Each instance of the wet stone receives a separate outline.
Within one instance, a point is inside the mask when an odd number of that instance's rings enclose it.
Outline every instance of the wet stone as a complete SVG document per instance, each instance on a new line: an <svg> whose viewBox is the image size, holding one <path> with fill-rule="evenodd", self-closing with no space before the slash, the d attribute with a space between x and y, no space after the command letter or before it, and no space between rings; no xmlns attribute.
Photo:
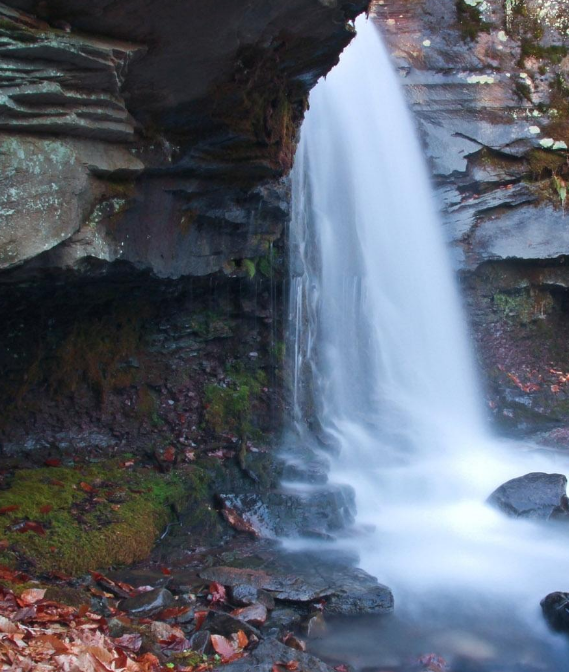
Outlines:
<svg viewBox="0 0 569 672"><path fill-rule="evenodd" d="M145 616L156 612L171 606L175 605L175 599L171 592L163 588L157 588L124 600L120 604L121 609L135 616Z"/></svg>
<svg viewBox="0 0 569 672"><path fill-rule="evenodd" d="M557 631L569 633L569 593L561 592L555 592L546 596L540 603L544 616L551 628Z"/></svg>
<svg viewBox="0 0 569 672"><path fill-rule="evenodd" d="M527 474L521 477L510 480L499 487L488 498L488 503L497 508L510 517L517 518L526 518L540 520L548 520L567 516L567 501L566 492L567 480L565 476L560 474L549 474L537 472Z"/></svg>
<svg viewBox="0 0 569 672"><path fill-rule="evenodd" d="M248 606L259 603L263 605L268 609L274 609L275 603L273 597L267 592L250 585L243 584L242 585L233 586L230 591L232 603L238 606Z"/></svg>
<svg viewBox="0 0 569 672"><path fill-rule="evenodd" d="M277 664L285 666L295 660L298 664L298 669L304 672L332 672L332 668L317 658L287 646L274 639L268 639L261 643L259 647L248 656L222 667L223 672L272 672L273 666Z"/></svg>
<svg viewBox="0 0 569 672"><path fill-rule="evenodd" d="M274 610L270 615L263 628L263 632L269 635L279 636L289 631L293 630L300 625L302 617L298 612L292 609L283 608Z"/></svg>
<svg viewBox="0 0 569 672"><path fill-rule="evenodd" d="M210 611L203 626L214 634L218 634L228 638L233 634L238 633L241 629L249 638L253 635L259 639L261 638L261 634L259 630L249 623L233 616L220 612Z"/></svg>
<svg viewBox="0 0 569 672"><path fill-rule="evenodd" d="M266 622L268 615L267 608L261 604L254 604L249 606L238 609L232 612L231 615L239 619L256 626L261 626Z"/></svg>
<svg viewBox="0 0 569 672"><path fill-rule="evenodd" d="M213 652L211 644L211 633L206 630L201 630L193 634L191 638L190 637L191 650L197 653L202 654L209 654Z"/></svg>

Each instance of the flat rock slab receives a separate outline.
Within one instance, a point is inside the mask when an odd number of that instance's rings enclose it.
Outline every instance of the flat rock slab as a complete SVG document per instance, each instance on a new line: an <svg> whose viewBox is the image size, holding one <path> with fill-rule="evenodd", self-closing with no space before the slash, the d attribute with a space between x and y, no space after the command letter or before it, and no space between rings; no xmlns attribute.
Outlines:
<svg viewBox="0 0 569 672"><path fill-rule="evenodd" d="M218 668L224 672L272 672L274 664L284 665L294 661L298 662L298 670L304 672L332 672L332 668L313 656L306 654L284 645L274 639L267 639L259 647L248 656Z"/></svg>
<svg viewBox="0 0 569 672"><path fill-rule="evenodd" d="M325 611L336 615L383 614L391 612L394 605L393 596L389 588L381 584L373 577L362 570L352 566L344 559L323 559L320 555L291 553L278 556L271 561L268 569L256 569L243 567L219 566L204 569L199 574L202 579L217 582L230 587L246 585L267 591L276 601L307 604L325 600ZM247 559L241 559L240 564L244 563Z"/></svg>
<svg viewBox="0 0 569 672"><path fill-rule="evenodd" d="M567 515L567 500L566 493L567 479L564 475L535 472L511 480L503 484L492 493L487 501L510 517L546 520Z"/></svg>

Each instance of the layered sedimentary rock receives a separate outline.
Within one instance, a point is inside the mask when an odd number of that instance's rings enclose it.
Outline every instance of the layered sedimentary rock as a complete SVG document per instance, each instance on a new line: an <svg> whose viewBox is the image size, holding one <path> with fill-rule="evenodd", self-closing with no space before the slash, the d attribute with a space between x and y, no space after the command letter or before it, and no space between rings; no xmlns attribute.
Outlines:
<svg viewBox="0 0 569 672"><path fill-rule="evenodd" d="M214 13L199 2L140 2L112 3L102 0L78 8L77 3L56 1L39 3L14 1L0 6L0 49L2 88L0 111L0 161L7 187L0 203L0 264L3 269L19 266L18 277L38 268L76 268L86 259L123 260L163 277L210 274L237 260L260 255L281 232L287 213L286 190L278 181L290 169L299 125L312 84L331 67L353 35L348 22L369 3L304 0L286 3L217 2Z"/></svg>
<svg viewBox="0 0 569 672"><path fill-rule="evenodd" d="M568 410L566 329L568 325L567 303L569 238L565 205L565 178L567 171L569 66L566 16L560 3L549 3L546 7L532 0L514 2L449 0L410 2L388 0L373 3L374 18L384 33L407 92L426 151L455 264L461 276L486 388L489 411L505 428L528 431L565 424ZM565 433L557 428L555 436L561 439ZM410 198L413 189L410 175Z"/></svg>
<svg viewBox="0 0 569 672"><path fill-rule="evenodd" d="M5 454L58 452L152 450L173 444L177 451L211 444L213 450L233 443L236 449L254 436L262 444L280 418L284 350L282 325L285 271L282 234L289 215L288 173L311 86L332 67L354 34L352 20L370 4L367 0L220 1L213 7L198 1L130 0L120 3L98 0L92 2L11 0L0 4L0 329L2 377L0 384L0 442Z"/></svg>

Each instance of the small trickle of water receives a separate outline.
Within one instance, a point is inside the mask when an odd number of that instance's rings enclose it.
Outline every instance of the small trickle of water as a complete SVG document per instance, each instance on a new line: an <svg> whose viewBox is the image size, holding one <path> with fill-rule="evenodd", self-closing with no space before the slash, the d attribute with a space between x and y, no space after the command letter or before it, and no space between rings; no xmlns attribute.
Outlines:
<svg viewBox="0 0 569 672"><path fill-rule="evenodd" d="M459 655L455 641L481 641L480 650L496 650L517 660L517 643L535 641L534 651L549 651L541 669L569 669L565 642L547 631L539 612L539 600L551 591L569 589L569 532L508 519L485 505L485 498L504 481L531 471L567 471L567 464L553 464L537 453L493 438L486 427L463 315L421 151L411 117L387 53L372 24L360 18L357 37L342 56L340 63L313 91L294 170L294 215L291 229L292 319L296 333L293 371L295 420L302 427L304 409L311 407L321 434L341 450L333 464L332 479L352 485L357 492L358 520L376 531L349 544L358 547L362 567L393 588L401 633L418 631L452 655Z"/></svg>

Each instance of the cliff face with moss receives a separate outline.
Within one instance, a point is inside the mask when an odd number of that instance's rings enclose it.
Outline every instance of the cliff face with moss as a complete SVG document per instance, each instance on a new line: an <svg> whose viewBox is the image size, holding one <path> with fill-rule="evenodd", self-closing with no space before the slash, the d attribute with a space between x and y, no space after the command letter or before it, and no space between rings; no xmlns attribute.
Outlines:
<svg viewBox="0 0 569 672"><path fill-rule="evenodd" d="M99 452L107 454L138 449L159 453L172 445L181 453L199 446L213 449L252 440L264 445L279 426L286 384L283 317L287 294L284 231L289 215L288 173L311 86L332 67L353 36L352 19L369 5L365 0L310 0L216 3L215 18L202 2L96 1L80 8L70 0L0 2L0 326L2 377L0 384L0 442L4 455ZM507 431L551 431L560 440L569 410L569 376L566 345L569 238L566 209L567 145L569 141L568 27L563 1L542 5L531 0L381 0L372 3L372 14L385 36L407 90L428 157L456 267L461 277L486 390L489 414Z"/></svg>
<svg viewBox="0 0 569 672"><path fill-rule="evenodd" d="M553 441L564 440L569 408L568 366L569 348L567 341L569 272L566 265L569 252L569 221L566 208L569 132L569 51L567 2L542 3L531 0L387 0L373 3L373 16L385 35L404 84L426 150L447 235L462 283L487 399L488 411L498 425L509 431L533 432L551 430L547 437ZM413 189L410 175L409 198Z"/></svg>
<svg viewBox="0 0 569 672"><path fill-rule="evenodd" d="M172 444L179 452L197 445L215 448L254 437L261 443L280 421L283 357L282 308L285 294L282 234L289 215L289 190L286 178L292 164L298 132L312 85L333 66L353 35L352 20L369 5L366 0L310 0L247 2L223 0L212 9L197 1L129 0L119 3L99 0L79 6L70 0L15 0L0 4L0 325L2 377L0 384L0 443L5 455L26 453L42 459L49 453L109 453L139 449L159 452Z"/></svg>

